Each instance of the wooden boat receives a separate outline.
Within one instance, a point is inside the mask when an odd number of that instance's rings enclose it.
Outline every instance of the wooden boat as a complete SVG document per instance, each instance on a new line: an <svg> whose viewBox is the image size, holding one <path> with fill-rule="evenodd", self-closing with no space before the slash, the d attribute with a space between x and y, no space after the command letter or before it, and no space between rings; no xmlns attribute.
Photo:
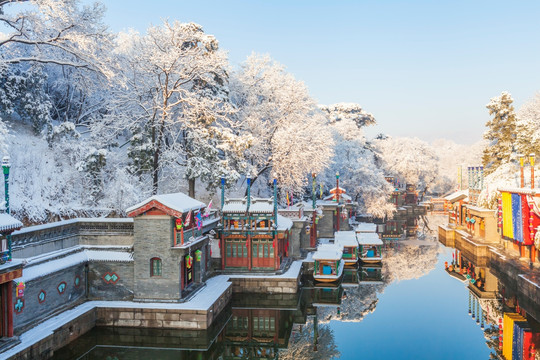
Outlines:
<svg viewBox="0 0 540 360"><path fill-rule="evenodd" d="M336 282L340 280L343 274L344 264L342 257L343 252L341 247L336 244L324 244L319 246L313 257L314 263L314 271L313 276L316 281L321 282Z"/></svg>
<svg viewBox="0 0 540 360"><path fill-rule="evenodd" d="M343 248L342 258L346 266L355 266L358 261L358 243L356 239L355 231L337 231L335 234L335 244L336 244Z"/></svg>
<svg viewBox="0 0 540 360"><path fill-rule="evenodd" d="M381 262L383 257L382 254L382 249L383 243L378 234L370 232L371 233L357 233L357 239L359 246L360 260L365 263L372 263Z"/></svg>

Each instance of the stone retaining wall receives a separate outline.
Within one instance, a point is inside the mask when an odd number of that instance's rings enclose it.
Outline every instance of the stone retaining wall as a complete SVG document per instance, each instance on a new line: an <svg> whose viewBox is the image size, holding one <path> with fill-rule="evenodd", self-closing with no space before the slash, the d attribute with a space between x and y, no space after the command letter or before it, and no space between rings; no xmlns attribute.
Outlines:
<svg viewBox="0 0 540 360"><path fill-rule="evenodd" d="M58 327L53 333L30 347L9 358L11 360L24 360L47 359L52 357L54 351L64 346L73 341L90 330L95 326L97 313L96 309L92 309L79 317Z"/></svg>
<svg viewBox="0 0 540 360"><path fill-rule="evenodd" d="M98 309L96 326L131 327L160 328L165 329L184 329L195 330L208 329L213 322L227 306L232 297L232 286L229 287L212 305L208 310L172 309L127 308L116 308L110 307Z"/></svg>
<svg viewBox="0 0 540 360"><path fill-rule="evenodd" d="M441 225L439 225L438 229L439 241L444 245L448 247L455 247L455 233L454 229Z"/></svg>
<svg viewBox="0 0 540 360"><path fill-rule="evenodd" d="M230 281L233 283L233 293L267 293L272 294L287 293L292 294L297 293L300 274L297 278L276 278L254 277L250 278L244 277L231 277Z"/></svg>
<svg viewBox="0 0 540 360"><path fill-rule="evenodd" d="M459 230L455 232L455 243L454 247L458 248L466 258L471 260L477 266L482 267L486 267L489 261L490 256L489 251L489 246L487 245L477 243L472 239L471 239L469 234Z"/></svg>

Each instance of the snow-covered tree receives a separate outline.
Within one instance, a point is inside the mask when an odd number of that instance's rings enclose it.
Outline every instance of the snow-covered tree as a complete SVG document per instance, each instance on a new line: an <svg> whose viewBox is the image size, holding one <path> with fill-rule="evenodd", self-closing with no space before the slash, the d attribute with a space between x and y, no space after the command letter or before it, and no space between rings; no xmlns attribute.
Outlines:
<svg viewBox="0 0 540 360"><path fill-rule="evenodd" d="M16 66L9 69L0 70L0 105L0 116L6 119L19 119L32 125L37 134L50 122L49 112L51 105L48 94L45 91L45 84L47 76L42 72L41 66L24 67Z"/></svg>
<svg viewBox="0 0 540 360"><path fill-rule="evenodd" d="M396 208L387 201L393 188L385 179L383 171L376 163L375 155L370 145L367 141L361 128L366 125L374 124L375 120L371 114L366 114L358 104L337 104L328 106L319 106L327 114L329 121L329 131L333 136L335 145L334 154L329 167L325 174L325 181L328 188L333 187L335 182L334 173L339 172L341 186L346 189L353 200L358 202L361 210L381 218L391 215Z"/></svg>
<svg viewBox="0 0 540 360"><path fill-rule="evenodd" d="M325 168L332 153L332 139L325 126L327 121L310 96L305 85L286 72L284 67L267 56L251 54L231 82L231 97L238 110L237 116L244 126L245 130L253 136L253 143L246 153L247 158L252 168L251 173L254 182L261 177L269 181L274 176L278 181L281 188L298 193L302 193L307 182L307 174L319 173Z"/></svg>
<svg viewBox="0 0 540 360"><path fill-rule="evenodd" d="M458 173L458 167L462 167L462 182L465 189L467 186L467 166L477 166L481 164L482 152L485 146L485 141L480 141L471 145L459 144L447 139L440 139L432 142L431 145L434 152L439 159L439 175L435 183L432 188L432 192L441 195L457 189Z"/></svg>
<svg viewBox="0 0 540 360"><path fill-rule="evenodd" d="M108 51L107 45L111 43L111 35L102 21L105 8L101 3L94 3L88 6L81 6L79 0L32 0L28 1L29 6L19 7L20 1L0 0L0 21L9 32L0 35L0 50L2 54L0 62L3 66L24 63L32 63L53 64L90 70L109 76L113 75L106 62L107 58L102 56Z"/></svg>
<svg viewBox="0 0 540 360"><path fill-rule="evenodd" d="M535 153L538 157L540 154L540 92L535 94L535 96L528 100L519 110L517 114L517 144L519 152L526 155L528 154Z"/></svg>
<svg viewBox="0 0 540 360"><path fill-rule="evenodd" d="M5 122L3 121L1 117L0 118L0 157L7 155L8 151L8 147L7 140L9 135L9 131L7 126Z"/></svg>
<svg viewBox="0 0 540 360"><path fill-rule="evenodd" d="M485 174L489 174L496 170L502 164L510 161L512 153L517 150L516 121L516 116L513 105L513 99L510 93L504 91L501 95L490 99L486 107L493 118L486 123L487 130L484 134L484 139L488 140L489 144L485 147L482 160Z"/></svg>
<svg viewBox="0 0 540 360"><path fill-rule="evenodd" d="M318 324L318 339L316 344L314 340L314 319L309 318L304 326L302 326L301 330L292 334L290 339L288 348L280 350L279 354L279 358L283 360L317 360L338 358L340 353L335 342L335 336L329 324Z"/></svg>
<svg viewBox="0 0 540 360"><path fill-rule="evenodd" d="M392 175L404 180L408 183L416 185L422 195L426 193L431 186L433 186L439 175L439 160L433 151L432 147L427 143L417 138L412 138L388 137L384 139L374 141L375 148L381 160L382 166L385 170L387 175Z"/></svg>
<svg viewBox="0 0 540 360"><path fill-rule="evenodd" d="M219 50L218 41L211 35L205 34L201 26L193 23L165 23L161 26L155 26L148 29L147 35L141 36L135 33L124 34L119 45L120 58L126 69L124 76L127 87L117 89L115 101L118 105L109 116L109 128L115 130L112 135L117 136L118 130L130 133L132 166L141 174L151 162L151 169L153 193L157 192L161 177L177 178L184 177L189 180L189 194L194 197L195 179L199 178L211 186L216 186L218 177L225 176L234 180L239 177L235 165L241 164L241 154L249 145L249 137L240 136L231 119L232 108L228 103L227 74L227 60L224 52Z"/></svg>
<svg viewBox="0 0 540 360"><path fill-rule="evenodd" d="M326 115L329 119L331 123L333 123L345 120L349 120L354 122L360 128L365 126L374 125L376 122L374 117L371 113L367 113L359 104L355 103L337 103L330 105L319 105L319 107Z"/></svg>

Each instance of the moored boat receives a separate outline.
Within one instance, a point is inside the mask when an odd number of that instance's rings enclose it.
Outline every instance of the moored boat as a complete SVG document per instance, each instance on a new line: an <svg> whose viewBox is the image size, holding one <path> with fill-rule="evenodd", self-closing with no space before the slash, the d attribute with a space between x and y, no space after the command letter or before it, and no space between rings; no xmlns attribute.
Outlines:
<svg viewBox="0 0 540 360"><path fill-rule="evenodd" d="M367 263L372 263L381 262L383 257L382 254L382 250L383 242L376 233L368 232L370 233L357 233L357 239L359 246L359 257L362 262Z"/></svg>
<svg viewBox="0 0 540 360"><path fill-rule="evenodd" d="M358 260L358 243L356 237L355 231L337 231L335 234L335 244L343 248L342 258L346 266L353 266L357 264Z"/></svg>
<svg viewBox="0 0 540 360"><path fill-rule="evenodd" d="M342 278L344 266L344 262L342 259L343 250L338 244L322 244L318 249L313 256L314 264L314 269L313 276L316 281L323 282L336 282Z"/></svg>

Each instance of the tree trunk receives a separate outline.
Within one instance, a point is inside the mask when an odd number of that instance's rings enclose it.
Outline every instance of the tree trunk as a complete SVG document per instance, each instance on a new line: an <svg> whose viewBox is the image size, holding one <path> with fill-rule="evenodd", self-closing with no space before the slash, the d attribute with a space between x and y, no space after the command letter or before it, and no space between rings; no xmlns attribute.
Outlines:
<svg viewBox="0 0 540 360"><path fill-rule="evenodd" d="M152 195L156 195L157 194L158 186L158 170L159 152L155 150L154 154L153 165L152 174L153 178L152 185Z"/></svg>
<svg viewBox="0 0 540 360"><path fill-rule="evenodd" d="M192 198L195 198L195 183L196 179L194 178L190 178L189 180L188 178L189 190L188 189L189 193L188 195Z"/></svg>

